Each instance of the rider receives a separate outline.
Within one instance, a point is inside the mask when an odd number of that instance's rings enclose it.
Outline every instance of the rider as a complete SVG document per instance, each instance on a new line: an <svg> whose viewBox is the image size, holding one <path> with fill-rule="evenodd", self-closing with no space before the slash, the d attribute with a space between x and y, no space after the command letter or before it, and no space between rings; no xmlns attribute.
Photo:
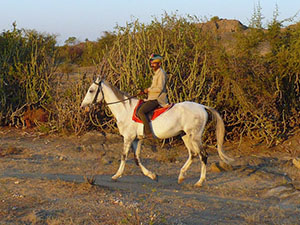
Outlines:
<svg viewBox="0 0 300 225"><path fill-rule="evenodd" d="M142 121L144 125L144 133L146 138L155 138L151 130L150 123L148 119L147 114L159 106L164 106L168 104L167 94L166 87L167 76L165 71L161 68L162 61L162 57L160 55L156 54L151 54L150 59L150 65L154 72L154 75L152 79L152 83L150 87L145 89L144 93L148 94L148 97L140 107L137 113L139 117Z"/></svg>

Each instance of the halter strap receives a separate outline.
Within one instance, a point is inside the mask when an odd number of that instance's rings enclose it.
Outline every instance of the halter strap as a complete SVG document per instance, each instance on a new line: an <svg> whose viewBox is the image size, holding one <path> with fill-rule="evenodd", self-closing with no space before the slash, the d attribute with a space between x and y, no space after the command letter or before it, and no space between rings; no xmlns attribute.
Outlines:
<svg viewBox="0 0 300 225"><path fill-rule="evenodd" d="M139 93L139 94L129 97L125 99L113 102L106 103L105 101L106 106L107 105L115 104L119 103L124 102L131 99L136 97L142 94L143 93ZM97 98L100 91L100 88L102 82L103 82L102 80L98 83L94 81L94 84L98 85L97 93L96 93L93 103L95 103ZM104 94L102 88L101 89L102 94L104 97Z"/></svg>
<svg viewBox="0 0 300 225"><path fill-rule="evenodd" d="M129 97L126 99L121 100L113 102L107 103L105 104L107 105L116 104L117 103L124 102L131 99L136 97L140 95L139 94Z"/></svg>
<svg viewBox="0 0 300 225"><path fill-rule="evenodd" d="M95 104L97 100L100 90L100 87L102 80L98 83L97 84L94 80L94 84L98 85L97 91L92 103L93 104ZM101 91L103 96L104 96L103 93L102 88Z"/></svg>

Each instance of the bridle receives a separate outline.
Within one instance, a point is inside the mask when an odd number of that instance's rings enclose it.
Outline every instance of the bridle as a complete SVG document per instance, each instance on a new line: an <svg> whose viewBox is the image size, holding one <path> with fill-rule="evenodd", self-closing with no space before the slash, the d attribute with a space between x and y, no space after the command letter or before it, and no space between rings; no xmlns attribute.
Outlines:
<svg viewBox="0 0 300 225"><path fill-rule="evenodd" d="M100 86L102 82L102 79L98 84L95 80L94 83L95 84L98 86L96 94L93 100L92 104L95 104L97 100L100 90L101 89L102 96L104 96L103 93L104 95L102 88L100 88Z"/></svg>
<svg viewBox="0 0 300 225"><path fill-rule="evenodd" d="M94 81L94 85L95 83L98 87L96 94L92 103L93 104L95 104L97 100L98 96L101 90L101 93L104 99L104 94L102 88L100 88L101 85L103 81L102 80L98 83ZM129 100L138 96L142 94L140 92L139 94L129 97L125 99L113 102L105 103L107 105L115 104L123 102Z"/></svg>

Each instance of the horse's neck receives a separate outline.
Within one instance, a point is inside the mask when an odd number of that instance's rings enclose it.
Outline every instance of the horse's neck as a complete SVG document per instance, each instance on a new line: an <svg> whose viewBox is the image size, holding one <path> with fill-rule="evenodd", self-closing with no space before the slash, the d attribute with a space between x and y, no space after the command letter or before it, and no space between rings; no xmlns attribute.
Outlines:
<svg viewBox="0 0 300 225"><path fill-rule="evenodd" d="M133 116L128 114L133 110L131 110L133 106L129 103L132 101L134 101L133 99L124 101L123 102L119 102L120 100L109 86L104 84L103 87L104 99L107 104L108 102L108 106L113 114L117 120L118 121L123 120L123 118L132 118L130 117ZM124 100L128 98L124 96ZM119 103L114 103L114 102L118 102ZM114 104L109 104L109 103L113 103Z"/></svg>

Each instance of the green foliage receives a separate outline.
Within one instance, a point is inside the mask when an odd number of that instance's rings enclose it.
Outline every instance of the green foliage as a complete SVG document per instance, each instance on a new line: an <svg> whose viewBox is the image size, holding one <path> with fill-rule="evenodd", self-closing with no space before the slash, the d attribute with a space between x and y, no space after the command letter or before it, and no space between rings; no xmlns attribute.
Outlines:
<svg viewBox="0 0 300 225"><path fill-rule="evenodd" d="M79 43L79 42L76 37L69 37L65 42L66 45L74 45Z"/></svg>
<svg viewBox="0 0 300 225"><path fill-rule="evenodd" d="M15 116L26 106L37 105L42 106L48 104L52 101L49 85L53 77L54 64L56 51L55 48L56 41L54 36L40 34L33 30L21 30L16 28L16 24L14 22L12 30L3 32L0 36L0 98L1 124L14 123Z"/></svg>
<svg viewBox="0 0 300 225"><path fill-rule="evenodd" d="M156 18L148 25L135 20L123 27L117 27L113 33L107 32L95 42L86 41L82 43L58 47L58 60L60 64L60 72L69 75L75 67L94 66L94 71L106 75L106 79L123 91L133 95L150 85L152 72L148 61L150 53L160 53L163 57L163 67L168 74L167 89L170 102L193 101L216 108L221 113L226 125L227 138L233 140L240 139L244 136L250 136L258 142L264 142L271 146L280 142L299 128L300 116L300 85L299 81L300 67L300 23L283 29L282 21L277 20L278 11L272 21L263 30L261 9L258 5L251 22L250 28L231 33L230 49L224 45L225 41L222 35L205 31L197 17L172 15L165 14L160 20ZM73 132L78 134L88 129L114 130L115 122L106 106L97 107L91 114L83 114L79 107L85 93L92 80L84 75L73 83L67 79L68 86L63 85L58 78L53 81L56 53L54 38L27 31L18 30L14 27L13 31L4 32L0 37L0 58L1 66L0 82L1 103L4 108L0 110L0 115L7 119L25 104L39 104L47 107L51 112L49 126L42 129L63 132ZM206 135L211 141L213 137L208 131ZM211 20L220 20L216 16Z"/></svg>
<svg viewBox="0 0 300 225"><path fill-rule="evenodd" d="M113 33L108 32L104 32L104 35L95 42L86 42L85 45L85 50L80 61L80 65L83 66L94 66L98 64L102 61L103 58L109 50L113 43L116 37Z"/></svg>
<svg viewBox="0 0 300 225"><path fill-rule="evenodd" d="M95 42L92 42L87 40L83 43L79 43L75 37L71 37L67 40L65 45L58 48L58 58L60 62L60 66L59 69L64 73L70 73L74 71L74 65L79 66L94 66L100 63L103 57L113 44L115 37L113 33L108 32L104 32L104 35Z"/></svg>
<svg viewBox="0 0 300 225"><path fill-rule="evenodd" d="M259 2L258 3L255 7L254 5L254 10L250 23L250 27L253 28L262 29L263 27L262 20L263 22L264 17L262 13L262 9Z"/></svg>
<svg viewBox="0 0 300 225"><path fill-rule="evenodd" d="M210 21L215 21L216 22L220 20L221 19L217 16L215 16L211 18Z"/></svg>
<svg viewBox="0 0 300 225"><path fill-rule="evenodd" d="M109 80L123 90L131 94L136 93L150 84L151 80L148 58L150 53L160 53L164 59L164 67L168 74L168 95L171 102L194 101L217 108L222 113L226 123L228 138L233 139L239 138L245 135L253 137L259 142L263 141L271 145L278 143L299 125L299 72L299 28L281 30L281 23L275 20L270 24L268 30L263 30L261 21L263 17L259 8L256 13L254 26L244 32L240 32L235 35L236 44L232 46L231 52L225 50L221 38L217 38L213 34L200 30L197 18L183 18L176 15L166 15L159 21L155 18L150 25L142 24L137 20L124 27L118 27L116 39L113 46L105 58L106 64L103 70ZM266 54L262 52L265 46L270 47Z"/></svg>

